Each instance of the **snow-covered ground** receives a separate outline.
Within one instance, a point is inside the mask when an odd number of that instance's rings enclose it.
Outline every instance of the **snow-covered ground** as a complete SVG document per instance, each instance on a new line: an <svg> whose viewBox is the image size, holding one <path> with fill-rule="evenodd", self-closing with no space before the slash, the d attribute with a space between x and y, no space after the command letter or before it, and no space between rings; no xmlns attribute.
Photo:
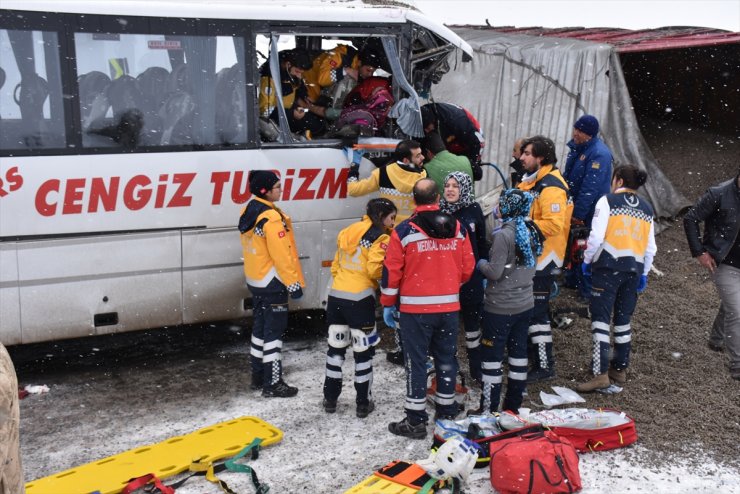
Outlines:
<svg viewBox="0 0 740 494"><path fill-rule="evenodd" d="M26 481L74 466L70 461L81 463L97 460L115 453L193 431L211 424L242 416L259 417L284 431L283 441L264 448L258 460L249 462L272 493L341 493L363 480L378 468L396 459L415 461L428 457L433 425L429 426L428 440L412 440L392 435L387 429L387 423L403 418L404 369L387 364L382 350L375 356L374 395L376 410L366 419L355 418L351 356L345 364L345 388L336 414L326 414L321 407L325 342L318 338L286 343L284 355L286 381L301 388L298 397L285 399L264 399L241 382L229 393L212 395L200 406L160 407L161 415L142 413L136 418L126 417L120 424L109 420L110 429L77 423L72 419L60 430L54 431L53 448L39 448L36 443L23 442ZM614 451L581 455L580 466L584 493L652 492L659 493L740 493L740 471L719 467L708 458L699 462L673 458L665 466L656 466L654 453L639 447L639 440L636 446ZM52 385L50 393L42 397L32 396L23 401L30 407L34 399L82 396L87 393L101 393L113 386L107 379L116 379L117 386L128 379L101 370L101 375L86 382ZM469 494L493 492L486 468L474 472L464 491ZM221 492L219 488L200 477L192 479L178 490L178 494L204 494ZM225 473L220 475L236 493L254 492L247 475L236 473ZM218 356L247 364L247 349L245 344L232 344ZM86 410L89 417L110 417L121 404L112 402L110 411ZM147 367L134 370L140 375L155 370ZM188 371L174 367L168 370L172 375Z"/></svg>

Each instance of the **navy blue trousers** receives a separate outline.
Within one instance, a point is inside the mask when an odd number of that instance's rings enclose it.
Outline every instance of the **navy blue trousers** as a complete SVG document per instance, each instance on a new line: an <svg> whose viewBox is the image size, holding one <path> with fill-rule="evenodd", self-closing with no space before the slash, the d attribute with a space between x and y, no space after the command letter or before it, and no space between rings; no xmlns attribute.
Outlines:
<svg viewBox="0 0 740 494"><path fill-rule="evenodd" d="M400 317L401 334L406 368L406 396L405 411L410 424L416 424L429 420L426 410L427 370L426 366L428 354L433 357L436 375L436 388L435 400L437 413L443 415L454 415L458 412L455 400L455 387L458 367L456 358L459 318L458 312L418 314L401 312Z"/></svg>
<svg viewBox="0 0 740 494"><path fill-rule="evenodd" d="M615 370L623 370L628 367L631 348L631 327L630 322L636 306L638 296L636 291L639 282L640 274L633 272L616 272L612 269L604 269L594 268L592 278L592 292L590 302L592 325L593 351L592 356L592 370L595 375L605 374L609 366L610 334L610 319L614 325L614 349L611 365Z"/></svg>

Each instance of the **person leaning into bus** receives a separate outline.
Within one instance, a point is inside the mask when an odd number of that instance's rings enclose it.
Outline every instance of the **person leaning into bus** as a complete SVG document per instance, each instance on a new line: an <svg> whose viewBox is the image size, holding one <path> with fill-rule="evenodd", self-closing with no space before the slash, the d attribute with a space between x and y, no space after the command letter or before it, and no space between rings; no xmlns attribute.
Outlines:
<svg viewBox="0 0 740 494"><path fill-rule="evenodd" d="M298 389L288 385L283 381L281 359L282 339L288 323L288 296L293 299L301 299L305 283L298 256L291 219L273 204L281 196L281 184L276 174L270 171L255 170L249 173L249 188L254 197L242 211L239 220L245 273L247 285L252 295L253 305L253 324L251 342L252 389L261 389L264 397L290 397L297 395Z"/></svg>
<svg viewBox="0 0 740 494"><path fill-rule="evenodd" d="M338 399L342 388L342 368L347 348L351 346L355 361L354 384L356 392L356 417L365 418L374 408L371 391L373 376L372 360L379 340L375 322L375 297L389 240L389 234L395 222L396 208L392 202L383 198L375 198L368 202L365 216L359 221L342 230L337 237L337 250L331 266L332 283L327 302L328 346L324 387L323 409L328 413L336 412Z"/></svg>
<svg viewBox="0 0 740 494"><path fill-rule="evenodd" d="M380 190L380 196L390 200L397 206L397 222L399 223L411 216L416 206L413 196L413 187L417 181L428 176L423 168L424 159L419 142L411 140L402 140L396 147L394 154L396 161L385 166L373 170L368 178L359 180L359 163L351 163L348 178L348 194L353 197L363 196Z"/></svg>
<svg viewBox="0 0 740 494"><path fill-rule="evenodd" d="M308 131L312 134L322 133L325 127L324 120L314 112L310 112L308 106L308 91L303 79L304 71L311 68L311 59L304 50L294 49L279 53L282 102L291 132L296 133L304 133ZM269 62L269 60L260 67L260 81L259 102L260 116L279 124L277 100Z"/></svg>
<svg viewBox="0 0 740 494"><path fill-rule="evenodd" d="M597 200L581 272L592 280L592 295L590 299L591 325L593 343L592 358L593 379L576 386L578 392L587 392L609 388L612 383L621 388L625 383L631 348L631 318L636 306L638 294L643 293L647 286L647 277L657 250L654 235L653 209L649 202L635 193L646 182L647 173L633 165L622 165L614 170L610 193ZM610 363L610 324L613 312L614 346Z"/></svg>

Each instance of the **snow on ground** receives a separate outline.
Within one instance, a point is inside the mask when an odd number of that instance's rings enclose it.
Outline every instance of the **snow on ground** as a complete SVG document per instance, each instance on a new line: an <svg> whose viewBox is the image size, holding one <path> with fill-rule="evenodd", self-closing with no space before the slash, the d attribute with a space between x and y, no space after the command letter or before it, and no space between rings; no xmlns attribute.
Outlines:
<svg viewBox="0 0 740 494"><path fill-rule="evenodd" d="M428 457L433 426L429 426L428 440L411 440L392 435L387 429L387 423L403 418L404 374L402 368L388 364L382 351L375 356L374 396L377 409L366 419L355 418L351 356L345 363L345 386L337 414L326 414L321 407L325 342L317 340L287 342L284 350L285 378L287 382L300 388L298 398L264 399L257 392L241 390L210 400L207 406L190 408L176 416L154 420L144 413L139 420L129 420L125 426L131 433L117 436L116 451L122 451L241 416L257 416L282 430L285 434L282 442L266 447L257 460L249 462L263 482L269 485L271 494L294 493L341 493L361 481L378 468L396 459L416 460ZM740 493L740 471L719 467L708 458L700 464L673 459L668 462L669 466L641 465L641 456L649 457L639 445L620 450L582 455L580 465L584 493ZM189 480L177 494L204 494L221 492L217 486L200 477ZM492 492L486 468L474 472L465 490L469 494ZM247 475L237 473L219 474L235 492L242 493L254 492ZM106 443L85 440L87 461L96 460L112 454L101 447ZM64 458L81 446L71 439L44 453ZM246 344L230 346L226 351L246 360ZM27 480L53 473L35 471L31 463L26 463ZM34 452L24 451L24 458L32 460Z"/></svg>

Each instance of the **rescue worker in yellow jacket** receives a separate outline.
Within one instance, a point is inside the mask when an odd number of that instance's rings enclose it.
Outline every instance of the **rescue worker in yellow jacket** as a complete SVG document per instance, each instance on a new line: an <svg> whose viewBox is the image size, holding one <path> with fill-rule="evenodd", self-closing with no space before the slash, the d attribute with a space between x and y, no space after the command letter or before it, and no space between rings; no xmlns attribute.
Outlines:
<svg viewBox="0 0 740 494"><path fill-rule="evenodd" d="M280 52L279 60L282 103L291 133L320 134L324 129L323 110L309 104L308 91L303 78L305 71L312 67L309 55L303 50L295 49ZM260 76L259 105L261 118L269 119L279 125L277 96L269 62L268 60L259 68Z"/></svg>
<svg viewBox="0 0 740 494"><path fill-rule="evenodd" d="M530 192L534 197L530 212L530 216L545 238L541 254L537 260L533 290L535 303L529 328L530 350L530 369L527 379L529 383L555 378L552 332L549 314L550 291L556 274L560 272L564 261L573 206L568 194L568 186L556 166L557 160L554 142L543 136L534 136L523 141L520 158L525 174L517 187L521 190Z"/></svg>
<svg viewBox="0 0 740 494"><path fill-rule="evenodd" d="M280 199L282 191L280 181L276 174L270 171L254 170L249 174L249 188L254 197L241 212L239 223L243 253L244 269L247 285L253 298L253 324L251 342L252 389L261 389L264 397L289 397L297 395L298 389L286 384L282 377L281 349L283 335L288 323L288 296L295 300L302 297L305 283L298 256L292 223L289 217L273 204Z"/></svg>
<svg viewBox="0 0 740 494"><path fill-rule="evenodd" d="M388 199L394 203L397 209L397 224L410 217L416 207L413 197L413 187L417 181L428 176L423 168L424 158L421 149L420 143L412 140L402 140L396 147L394 154L396 161L383 167L374 169L368 178L359 180L359 164L351 163L348 178L348 194L353 197L366 195L376 191L380 191L380 197Z"/></svg>
<svg viewBox="0 0 740 494"><path fill-rule="evenodd" d="M371 391L373 376L372 362L379 339L375 322L376 294L391 230L396 219L396 207L390 200L376 197L368 202L365 216L359 221L342 230L337 237L337 249L331 269L333 279L327 305L328 343L329 347L327 352L323 407L327 413L335 413L342 386L342 368L347 348L351 346L355 361L354 384L356 392L356 417L365 418L374 408Z"/></svg>

